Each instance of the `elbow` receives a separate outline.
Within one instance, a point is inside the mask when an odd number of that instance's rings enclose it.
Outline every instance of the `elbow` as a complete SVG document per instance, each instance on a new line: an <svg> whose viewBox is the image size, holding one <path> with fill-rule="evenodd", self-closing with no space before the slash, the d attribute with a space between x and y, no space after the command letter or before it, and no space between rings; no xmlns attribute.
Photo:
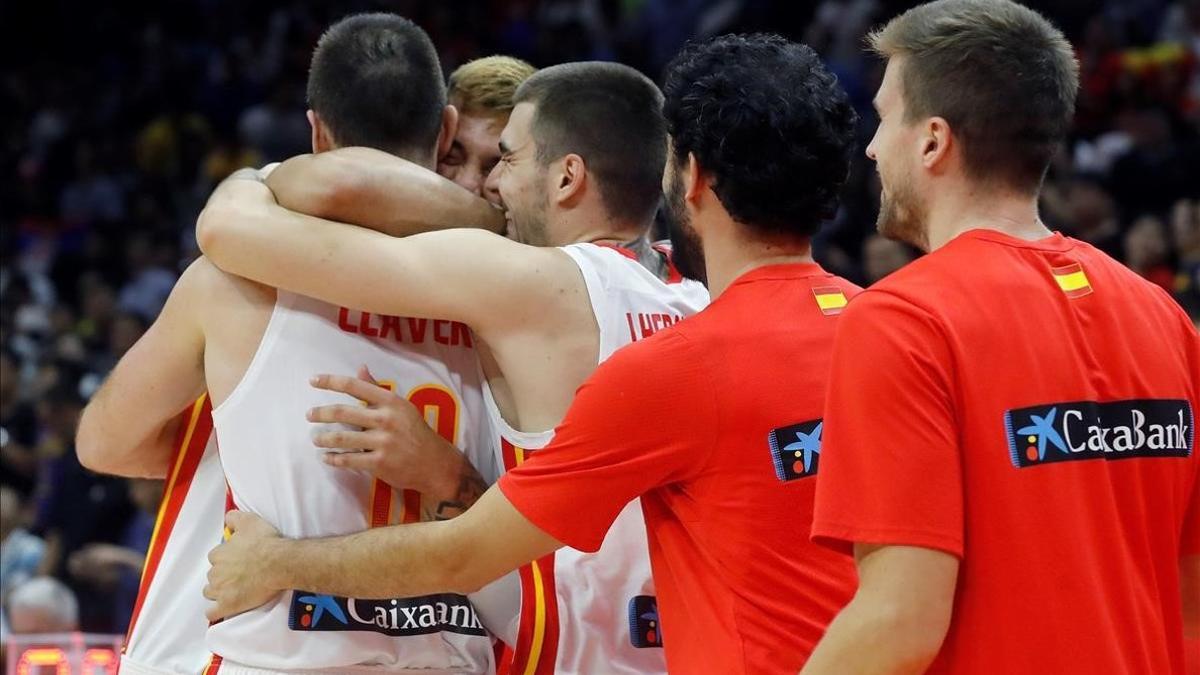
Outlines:
<svg viewBox="0 0 1200 675"><path fill-rule="evenodd" d="M237 216L230 204L219 202L210 202L199 214L196 227L196 236L197 244L202 253L211 260L215 260L223 250L225 241L228 237L228 233L224 231L223 224L231 222Z"/></svg>
<svg viewBox="0 0 1200 675"><path fill-rule="evenodd" d="M891 635L896 664L903 664L899 672L923 673L938 655L949 628L951 616L951 607L915 606L911 604L890 603L877 607L875 624L880 635Z"/></svg>
<svg viewBox="0 0 1200 675"><path fill-rule="evenodd" d="M290 175L288 171L280 172L280 180L269 180L281 207L316 217L333 220L347 220L367 191L368 176L352 159L344 157L335 151L318 156L308 156L303 159L304 170L291 176L297 180L282 180Z"/></svg>
<svg viewBox="0 0 1200 675"><path fill-rule="evenodd" d="M461 595L469 595L477 592L493 579L486 578L479 568L479 563L470 561L469 556L464 554L455 556L455 560L447 560L447 565L442 568L446 572L442 583L446 591Z"/></svg>
<svg viewBox="0 0 1200 675"><path fill-rule="evenodd" d="M458 545L451 545L441 551L433 568L440 571L440 579L435 583L442 591L465 595L476 593L496 577L486 567L485 557L472 547L469 541ZM439 527L450 527L454 521L446 521L435 524Z"/></svg>
<svg viewBox="0 0 1200 675"><path fill-rule="evenodd" d="M95 427L86 410L80 422L75 439L75 448L78 460L83 467L91 471L99 473L113 473L114 468L103 450L103 443L99 431Z"/></svg>
<svg viewBox="0 0 1200 675"><path fill-rule="evenodd" d="M231 271L228 267L235 259L232 255L238 243L239 228L253 228L257 226L255 221L261 220L261 211L252 206L246 206L232 199L211 199L198 216L196 230L197 245L204 256L217 266L227 271Z"/></svg>

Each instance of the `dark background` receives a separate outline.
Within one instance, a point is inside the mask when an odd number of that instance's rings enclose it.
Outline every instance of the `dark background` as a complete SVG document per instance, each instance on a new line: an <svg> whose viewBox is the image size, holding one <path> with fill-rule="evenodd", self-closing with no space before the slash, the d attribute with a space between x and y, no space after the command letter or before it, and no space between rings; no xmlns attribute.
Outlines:
<svg viewBox="0 0 1200 675"><path fill-rule="evenodd" d="M877 123L869 104L882 70L861 48L864 31L914 3L873 0L794 2L758 0L529 0L269 3L234 0L102 3L35 0L0 5L2 76L0 80L0 342L4 352L0 382L0 420L6 443L0 453L0 482L21 497L5 528L47 542L36 569L23 571L11 555L4 561L3 593L28 572L55 574L71 585L81 602L83 629L123 632L136 587L137 563L108 562L113 549L97 549L97 541L135 552L145 549L153 523L153 488L89 474L74 459L72 440L80 405L159 311L180 270L196 255L192 231L195 217L215 183L239 166L256 166L309 150L303 88L312 47L326 25L352 11L387 10L413 18L431 34L447 72L471 58L499 53L521 57L539 66L584 59L620 60L659 80L664 65L686 39L728 32L770 30L807 42L820 51L848 89L862 118L862 145ZM1052 227L1096 244L1175 295L1197 317L1200 309L1200 0L1033 2L1061 26L1077 48L1083 72L1075 131L1055 162L1044 192L1043 217ZM872 237L879 192L872 165L863 157L855 166L838 215L817 240L817 256L828 268L866 285L913 257L905 247Z"/></svg>

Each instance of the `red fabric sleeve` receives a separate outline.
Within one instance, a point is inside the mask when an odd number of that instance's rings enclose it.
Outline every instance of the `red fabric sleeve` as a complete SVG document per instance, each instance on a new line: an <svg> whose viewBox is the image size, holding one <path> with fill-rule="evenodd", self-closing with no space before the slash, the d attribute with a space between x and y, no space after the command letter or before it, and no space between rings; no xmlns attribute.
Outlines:
<svg viewBox="0 0 1200 675"><path fill-rule="evenodd" d="M514 506L534 524L566 545L588 553L598 549L616 516L630 501L655 487L684 479L704 466L714 444L717 415L714 388L696 349L676 329L624 348L600 366L581 387L549 447L532 452L524 464L500 478L499 487Z"/></svg>
<svg viewBox="0 0 1200 675"><path fill-rule="evenodd" d="M854 543L908 545L937 549L961 557L963 548L962 478L952 391L951 358L946 338L932 316L908 302L885 292L867 291L854 298L840 318L833 357L824 428L825 438L817 482L813 540L848 553Z"/></svg>
<svg viewBox="0 0 1200 675"><path fill-rule="evenodd" d="M1191 500L1185 515L1180 547L1180 555L1200 555L1200 468L1192 480ZM1184 339L1190 341L1190 360L1194 368L1193 372L1200 372L1200 334L1187 318L1184 318ZM1192 454L1191 461L1195 464L1200 461L1196 457L1197 450L1196 441L1200 436L1194 428L1197 420L1200 419L1200 378L1193 379L1192 415Z"/></svg>

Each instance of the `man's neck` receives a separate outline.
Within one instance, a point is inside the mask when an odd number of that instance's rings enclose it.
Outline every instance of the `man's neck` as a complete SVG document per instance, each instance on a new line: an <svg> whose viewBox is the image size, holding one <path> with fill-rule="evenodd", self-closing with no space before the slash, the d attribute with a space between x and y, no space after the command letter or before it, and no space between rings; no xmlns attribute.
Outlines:
<svg viewBox="0 0 1200 675"><path fill-rule="evenodd" d="M975 229L986 229L1000 232L1019 239L1032 241L1049 236L1051 232L1041 221L1038 212L1036 195L1027 195L1007 190L971 185L960 190L938 190L942 197L935 204L931 204L927 215L928 251L935 251L963 233Z"/></svg>
<svg viewBox="0 0 1200 675"><path fill-rule="evenodd" d="M793 237L756 235L747 233L745 226L729 221L720 226L707 228L712 233L704 237L705 267L710 295L715 300L738 278L755 269L770 265L812 263L811 244L808 240L797 240Z"/></svg>

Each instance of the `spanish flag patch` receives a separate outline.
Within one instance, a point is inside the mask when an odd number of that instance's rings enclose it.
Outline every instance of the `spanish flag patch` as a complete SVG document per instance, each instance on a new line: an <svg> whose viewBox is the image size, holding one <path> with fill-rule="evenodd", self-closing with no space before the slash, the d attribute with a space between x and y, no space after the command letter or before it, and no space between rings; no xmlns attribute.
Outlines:
<svg viewBox="0 0 1200 675"><path fill-rule="evenodd" d="M847 304L847 299L843 291L836 287L814 287L812 290L818 306L822 313L826 315L835 315L840 313Z"/></svg>
<svg viewBox="0 0 1200 675"><path fill-rule="evenodd" d="M1062 267L1052 268L1052 273L1056 282L1060 288L1068 297L1075 298L1091 294L1093 289L1087 276L1079 262Z"/></svg>

